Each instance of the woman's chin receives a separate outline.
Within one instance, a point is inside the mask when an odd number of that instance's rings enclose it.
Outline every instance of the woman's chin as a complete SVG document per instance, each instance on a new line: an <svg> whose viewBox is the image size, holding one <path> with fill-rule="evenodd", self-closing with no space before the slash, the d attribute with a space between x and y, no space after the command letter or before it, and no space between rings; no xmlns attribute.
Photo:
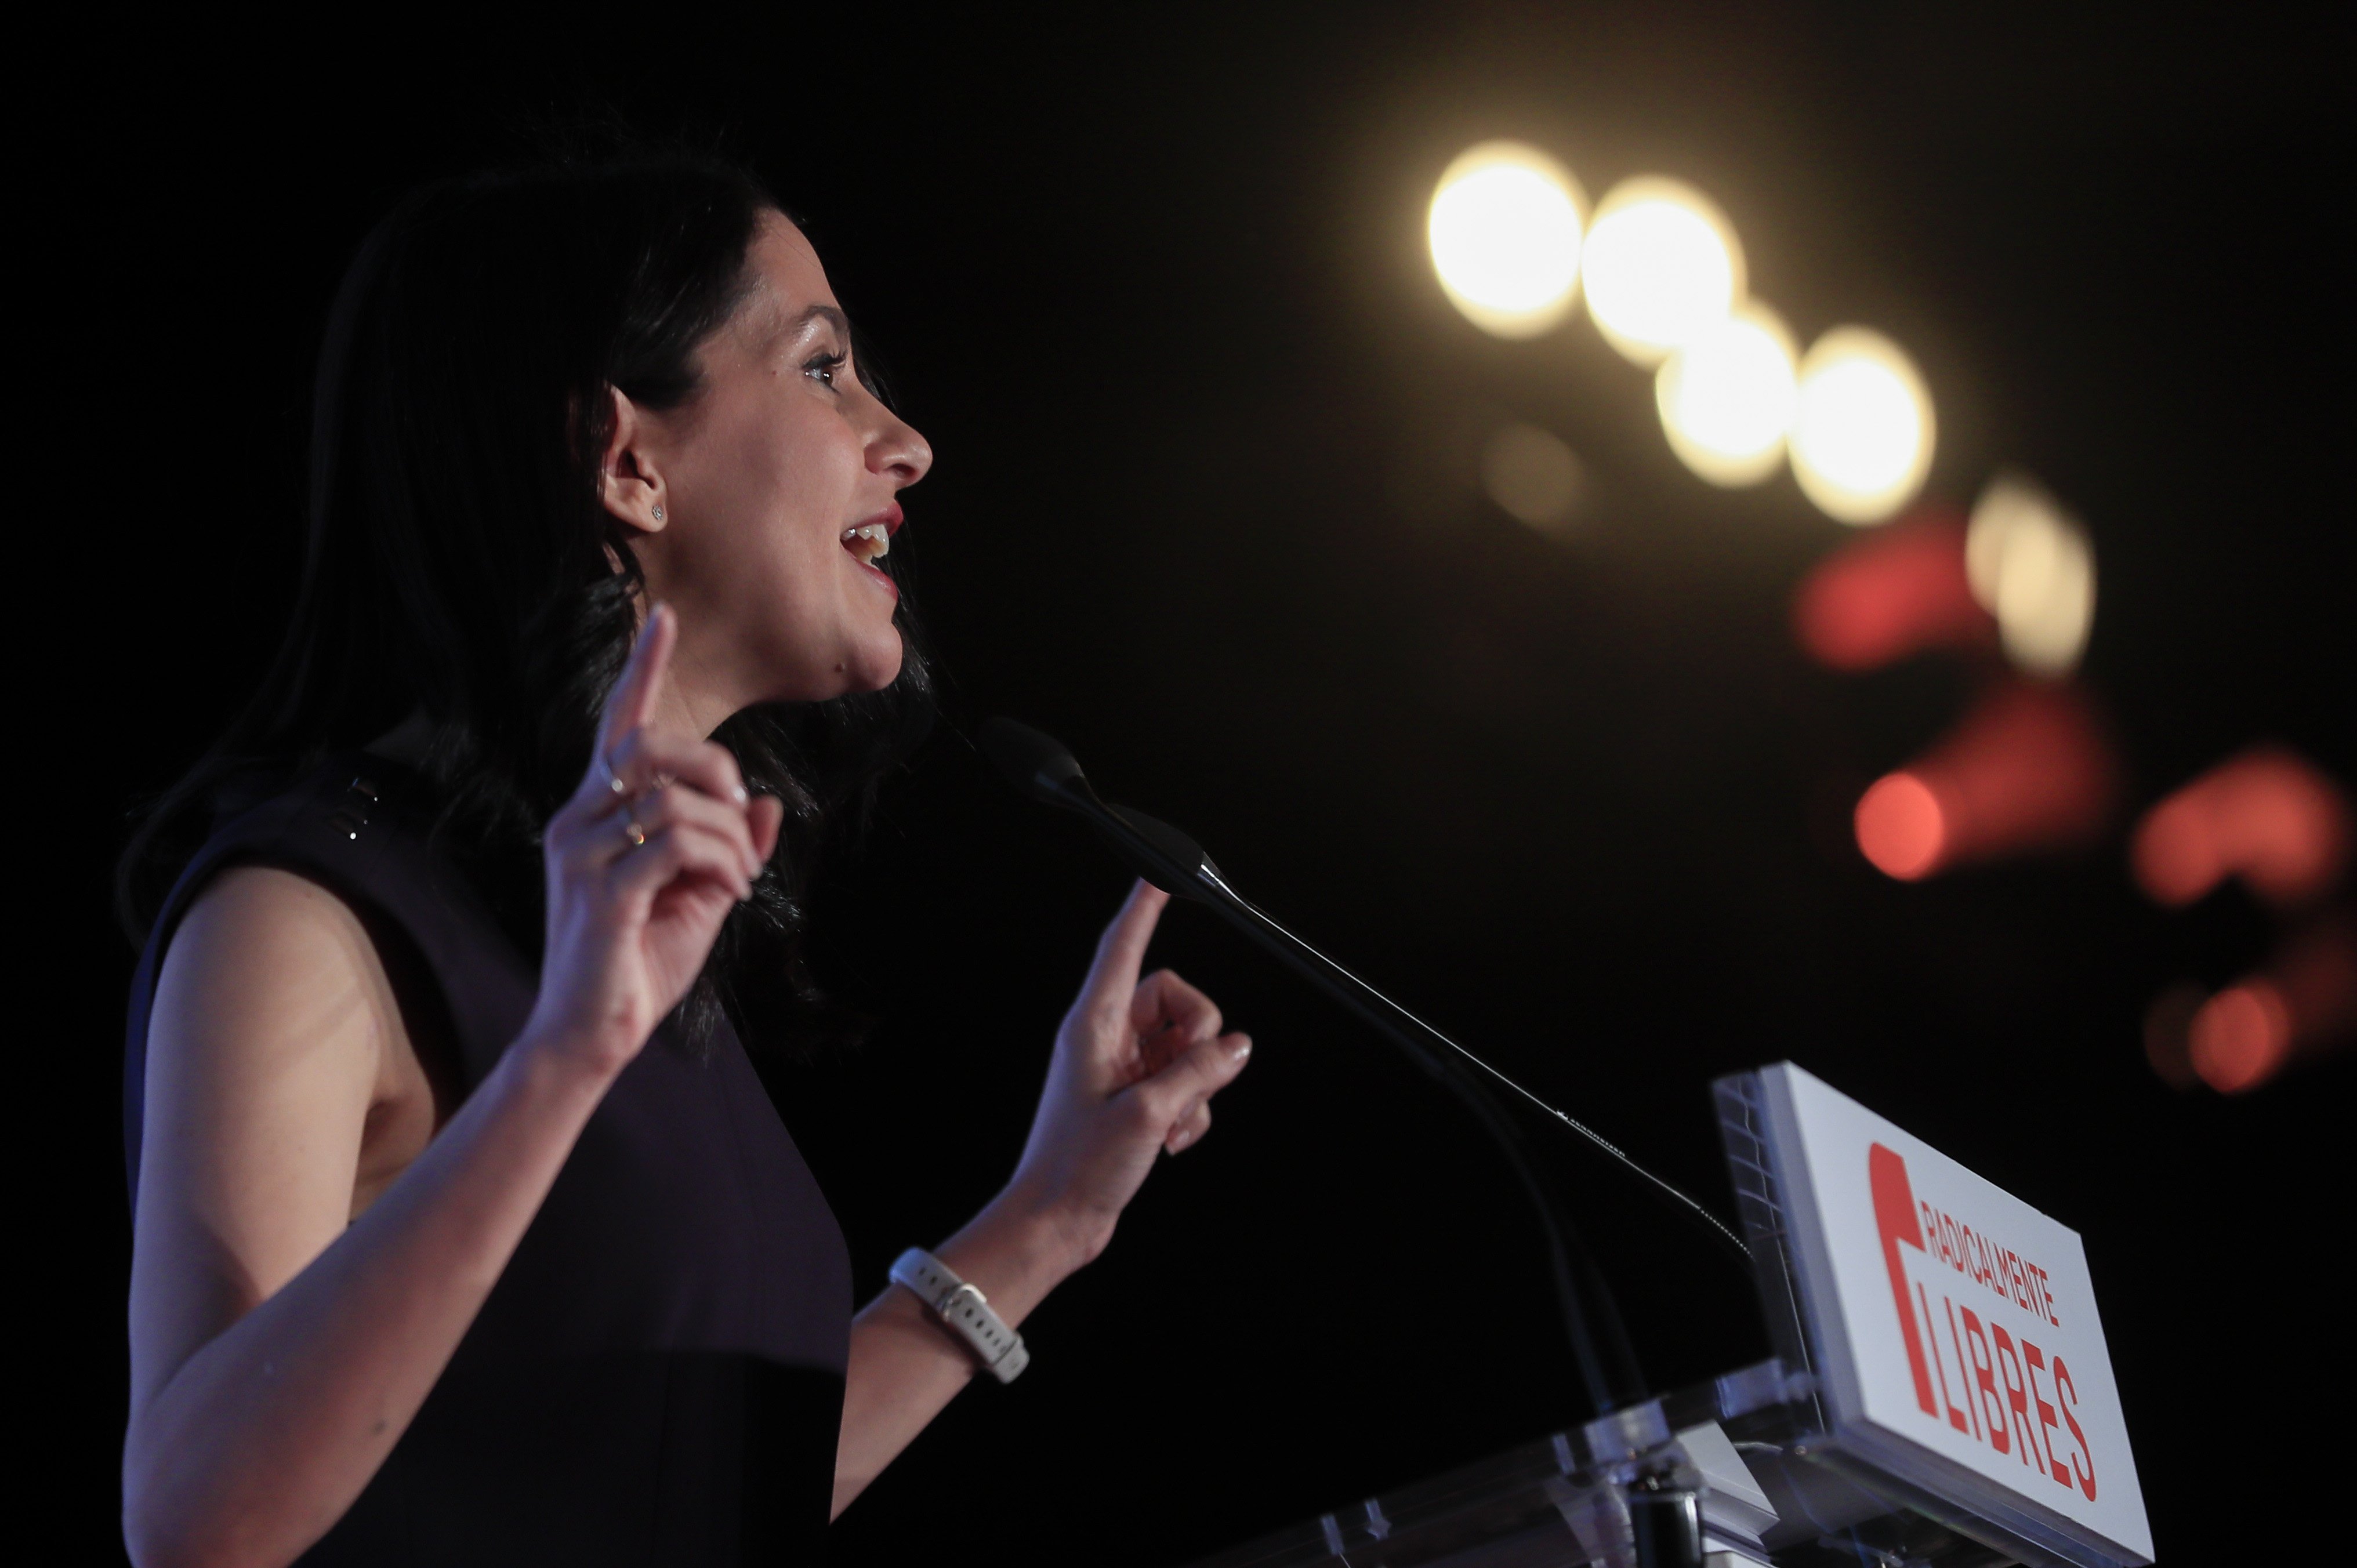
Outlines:
<svg viewBox="0 0 2357 1568"><path fill-rule="evenodd" d="M857 657L845 661L845 693L874 693L888 687L899 678L906 655L898 627L887 627L886 640L880 639L874 647L864 647Z"/></svg>
<svg viewBox="0 0 2357 1568"><path fill-rule="evenodd" d="M881 691L891 685L900 673L905 655L898 627L888 625L879 631L859 637L829 659L816 649L790 650L774 664L764 701L789 703L822 702L846 695Z"/></svg>

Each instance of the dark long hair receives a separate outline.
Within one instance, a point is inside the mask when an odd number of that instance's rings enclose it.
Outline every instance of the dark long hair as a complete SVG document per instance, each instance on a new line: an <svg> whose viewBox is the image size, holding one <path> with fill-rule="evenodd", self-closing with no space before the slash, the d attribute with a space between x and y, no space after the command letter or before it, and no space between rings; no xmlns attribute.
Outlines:
<svg viewBox="0 0 2357 1568"><path fill-rule="evenodd" d="M750 242L777 202L746 169L695 155L662 154L558 162L425 187L378 224L350 266L329 318L314 387L306 559L294 620L253 700L201 761L144 816L117 869L118 907L135 940L144 940L164 891L218 813L339 751L358 748L419 712L431 725L423 769L438 802L436 838L457 856L528 953L541 944L540 830L587 767L599 706L629 654L643 582L627 529L599 504L596 470L611 432L610 386L653 410L679 407L700 391L696 351L747 297ZM923 734L931 686L903 606L903 670L889 689L819 703L762 705L735 715L715 736L738 757L749 787L777 794L787 807L780 845L749 902L737 908L675 1022L689 1043L703 1042L725 1006L764 1035L790 1018L811 1024L819 1000L800 958L809 871L832 822L858 815L878 779Z"/></svg>

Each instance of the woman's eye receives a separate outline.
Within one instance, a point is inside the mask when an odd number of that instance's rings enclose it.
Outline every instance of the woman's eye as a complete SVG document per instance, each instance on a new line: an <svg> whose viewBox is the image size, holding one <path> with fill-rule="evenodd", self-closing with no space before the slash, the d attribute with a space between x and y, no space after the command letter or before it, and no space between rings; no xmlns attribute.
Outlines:
<svg viewBox="0 0 2357 1568"><path fill-rule="evenodd" d="M815 357L805 363L804 373L831 389L834 387L836 373L844 364L846 357L840 353L829 353Z"/></svg>

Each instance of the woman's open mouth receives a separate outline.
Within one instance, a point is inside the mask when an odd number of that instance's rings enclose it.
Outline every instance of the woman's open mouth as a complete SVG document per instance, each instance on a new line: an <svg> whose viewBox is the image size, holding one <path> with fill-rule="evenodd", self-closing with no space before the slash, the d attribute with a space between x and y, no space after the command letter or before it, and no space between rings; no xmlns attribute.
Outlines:
<svg viewBox="0 0 2357 1568"><path fill-rule="evenodd" d="M896 504L875 518L845 530L840 538L841 545L860 565L892 590L897 598L897 585L877 564L889 552L891 537L902 522L901 509Z"/></svg>

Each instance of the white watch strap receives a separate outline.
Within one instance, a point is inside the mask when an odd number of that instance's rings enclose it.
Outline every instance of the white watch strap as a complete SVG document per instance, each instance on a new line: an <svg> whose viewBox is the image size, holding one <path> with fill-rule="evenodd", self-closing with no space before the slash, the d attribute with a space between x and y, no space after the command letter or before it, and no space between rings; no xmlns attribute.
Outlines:
<svg viewBox="0 0 2357 1568"><path fill-rule="evenodd" d="M918 1296L965 1341L981 1364L1002 1383L1011 1382L1028 1365L1028 1354L1023 1339L993 1311L980 1290L959 1278L924 1250L912 1248L903 1253L891 1267L890 1279Z"/></svg>

